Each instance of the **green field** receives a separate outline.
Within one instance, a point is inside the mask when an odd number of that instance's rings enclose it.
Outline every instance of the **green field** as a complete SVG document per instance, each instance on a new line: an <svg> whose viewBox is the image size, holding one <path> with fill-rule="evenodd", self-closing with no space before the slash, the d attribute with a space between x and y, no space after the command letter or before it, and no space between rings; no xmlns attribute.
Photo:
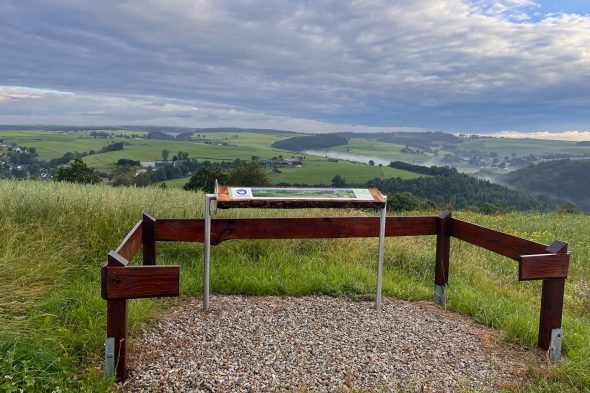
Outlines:
<svg viewBox="0 0 590 393"><path fill-rule="evenodd" d="M175 190L122 188L41 182L0 180L0 388L6 391L108 391L110 382L102 379L101 360L105 330L105 303L100 297L100 269L108 251L114 249L144 211L158 217L202 217L203 194ZM229 241L212 248L212 293L255 295L285 295L324 294L335 296L372 297L375 285L376 239ZM572 256L564 306L564 358L559 367L547 366L542 369L531 369L531 391L587 391L590 387L590 314L590 242L588 238L590 216L525 213L494 215L454 212L459 218L546 243L559 239L569 242ZM528 348L535 348L540 298L540 282L517 282L517 264L513 261L454 239L452 243L449 285L447 291L449 309L473 316L474 320L503 331L507 340ZM435 237L405 237L386 240L383 287L384 295L411 300L428 300L432 299L435 246ZM194 244L159 243L157 263L181 265L181 296L196 296L202 291L202 247ZM218 217L304 216L349 214L368 214L354 211L236 209L218 212ZM154 318L169 302L141 299L130 302L129 317L131 337L139 331L144 322ZM433 211L412 214L439 214Z"/></svg>
<svg viewBox="0 0 590 393"><path fill-rule="evenodd" d="M300 168L280 168L281 173L269 173L269 176L274 183L286 182L290 183L309 184L330 184L333 177L339 175L343 177L348 184L362 183L375 178L384 178L399 177L403 179L412 179L422 176L415 173L388 167L379 166L375 166L347 161L330 162L323 160L313 160L307 155L308 159L304 161L304 165Z"/></svg>
<svg viewBox="0 0 590 393"><path fill-rule="evenodd" d="M491 161L490 154L495 154L501 161L506 157L525 157L532 154L539 157L545 154L589 154L589 146L575 146L575 142L501 138L477 138L461 141L455 150L444 150L441 146L437 155L431 152L405 153L400 151L406 146L357 137L349 138L349 144L313 152L317 155L291 152L272 148L274 142L294 136L292 134L243 132L195 132L191 140L165 140L120 138L106 139L89 138L89 131L71 132L39 131L0 131L0 137L7 143L15 143L21 146L36 147L41 161L60 157L67 152L83 152L96 151L113 142L124 142L124 150L90 155L83 159L92 168L108 173L116 167L116 162L121 158L142 161L153 161L162 159L162 150L169 150L171 159L178 151L188 152L191 159L214 162L240 160L249 160L256 155L262 160L280 156L286 157L305 156L304 165L300 168L279 168L280 172L267 171L272 184L283 183L317 185L330 185L333 177L339 174L349 184L360 184L376 178L399 177L403 179L417 178L416 174L387 167L389 161L400 161L420 165L453 165L461 172L470 173L489 168L485 163L470 162L471 152L476 151ZM165 181L168 187L180 188L189 180L185 178ZM118 135L146 135L140 131L117 130L111 133ZM441 159L450 153L463 155L450 163ZM370 158L386 166L371 166L357 162L367 162ZM327 161L327 156L339 158L337 163ZM508 166L506 170L494 168L502 173L515 168ZM416 147L409 147L415 152Z"/></svg>
<svg viewBox="0 0 590 393"><path fill-rule="evenodd" d="M370 158L374 157L388 162L393 161L401 161L413 164L420 165L427 163L433 159L434 155L430 153L417 154L404 153L400 151L406 146L397 144L389 143L366 139L358 138L351 138L347 145L338 146L325 150L342 153L345 159L348 154L352 157L357 155Z"/></svg>
<svg viewBox="0 0 590 393"><path fill-rule="evenodd" d="M229 138L234 134L216 133L207 134L207 139L211 144L196 141L156 140L151 139L145 140L134 140L125 145L124 150L104 153L87 157L83 160L89 165L101 169L113 168L116 162L122 158L143 161L153 161L162 159L162 149L168 149L171 156L180 151L189 152L189 157L201 161L207 160L215 162L222 161L232 161L236 159L249 160L254 154L262 159L268 159L280 155L290 156L293 154L284 151L271 149L270 145L279 138L273 135L261 134L240 133L237 139ZM226 142L228 146L217 145Z"/></svg>
<svg viewBox="0 0 590 393"><path fill-rule="evenodd" d="M575 142L565 141L529 139L495 138L482 138L461 141L457 146L458 150L463 152L476 151L484 155L496 153L499 158L510 157L525 157L532 154L539 157L545 154L574 154L581 155L590 153L590 146L576 146ZM455 151L438 148L439 152L438 156L428 152L417 154L406 153L400 152L404 145L382 142L361 138L351 138L348 144L327 149L318 150L315 154L329 154L338 158L365 161L372 159L376 161L380 160L386 163L392 161L400 161L418 165L447 165L440 160L446 155ZM480 166L471 165L465 160L452 163L461 172L469 173L478 171ZM413 151L417 149L410 146Z"/></svg>
<svg viewBox="0 0 590 393"><path fill-rule="evenodd" d="M333 177L337 175L341 176L346 180L347 184L364 183L375 178L381 179L395 177L399 177L403 179L411 179L423 176L415 173L395 168L379 166L369 166L371 165L344 161L334 162L330 162L322 158L310 159L311 156L305 156L309 159L304 160L304 165L299 168L280 168L281 173L276 173L269 169L266 170L268 176L273 184L283 183L317 185L321 184L330 185ZM177 179L163 181L154 184L157 186L165 182L168 187L177 188L181 188L189 181L190 177L185 177Z"/></svg>
<svg viewBox="0 0 590 393"><path fill-rule="evenodd" d="M509 156L514 153L518 157L527 156L531 154L539 156L545 153L554 154L558 153L585 154L590 152L590 146L576 146L575 142L552 140L528 139L504 138L483 138L464 141L459 144L459 148L463 150L475 150L488 153L493 152L497 153L499 157Z"/></svg>
<svg viewBox="0 0 590 393"><path fill-rule="evenodd" d="M67 152L87 152L91 150L99 151L103 147L113 142L128 141L124 138L102 139L89 138L87 132L76 132L60 133L52 131L0 131L0 139L4 138L6 144L15 143L20 146L35 147L39 155L39 160L48 160L61 157Z"/></svg>

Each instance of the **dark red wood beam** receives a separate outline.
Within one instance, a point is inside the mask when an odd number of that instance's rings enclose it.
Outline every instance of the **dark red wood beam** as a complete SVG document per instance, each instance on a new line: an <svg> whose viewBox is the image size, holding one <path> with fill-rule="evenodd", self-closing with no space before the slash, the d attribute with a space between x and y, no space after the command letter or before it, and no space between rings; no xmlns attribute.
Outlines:
<svg viewBox="0 0 590 393"><path fill-rule="evenodd" d="M155 236L156 219L149 215L144 212L142 223L142 233L143 255L143 265L156 265L156 234Z"/></svg>
<svg viewBox="0 0 590 393"><path fill-rule="evenodd" d="M546 253L547 245L521 238L464 221L453 218L451 224L451 235L456 238L478 246L518 261L521 255L532 254L541 254Z"/></svg>
<svg viewBox="0 0 590 393"><path fill-rule="evenodd" d="M379 237L379 217L321 217L319 218L264 218L242 219L216 219L212 220L211 244L218 244L223 241L237 239L301 239L326 238ZM156 240L163 241L203 242L204 236L204 219L156 219ZM386 223L386 236L406 236L433 235L437 234L436 217L432 216L415 216L413 217L388 217Z"/></svg>
<svg viewBox="0 0 590 393"><path fill-rule="evenodd" d="M452 216L450 211L446 211L436 218L437 228L437 242L436 249L435 272L435 285L446 285L448 281L450 250L450 240Z"/></svg>
<svg viewBox="0 0 590 393"><path fill-rule="evenodd" d="M139 221L131 230L126 236L123 240L119 246L115 251L117 253L130 262L142 245L142 222L144 221Z"/></svg>
<svg viewBox="0 0 590 393"><path fill-rule="evenodd" d="M139 298L164 297L179 296L180 271L179 266L173 265L166 266L104 266L102 274L102 297L107 300Z"/></svg>
<svg viewBox="0 0 590 393"><path fill-rule="evenodd" d="M523 255L518 258L519 266L519 281L532 280L540 280L558 278L566 278L568 275L568 271L570 258L570 254L566 252L567 253L551 254L543 254Z"/></svg>
<svg viewBox="0 0 590 393"><path fill-rule="evenodd" d="M562 319L564 299L565 283L565 278L551 278L543 280L541 299L541 304L539 324L538 346L546 350L550 348L552 333L553 329L559 329L562 325ZM566 255L569 263L569 255L567 250L568 244L561 241L556 241L547 247L546 252L556 253L559 255Z"/></svg>

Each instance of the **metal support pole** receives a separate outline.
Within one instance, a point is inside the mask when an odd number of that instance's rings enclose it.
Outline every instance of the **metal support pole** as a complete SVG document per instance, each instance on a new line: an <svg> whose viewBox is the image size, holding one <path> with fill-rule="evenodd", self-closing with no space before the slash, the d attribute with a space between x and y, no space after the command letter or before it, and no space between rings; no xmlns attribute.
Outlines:
<svg viewBox="0 0 590 393"><path fill-rule="evenodd" d="M204 241L204 266L203 289L203 310L206 311L209 309L209 302L210 280L210 249L211 227L211 201L216 199L216 194L205 194L205 228L204 232L205 236Z"/></svg>
<svg viewBox="0 0 590 393"><path fill-rule="evenodd" d="M380 224L379 241L378 267L377 278L377 284L375 304L375 309L380 311L381 307L382 279L383 272L384 250L385 231L386 217L386 211L387 197L384 197L385 201L385 204L381 210Z"/></svg>

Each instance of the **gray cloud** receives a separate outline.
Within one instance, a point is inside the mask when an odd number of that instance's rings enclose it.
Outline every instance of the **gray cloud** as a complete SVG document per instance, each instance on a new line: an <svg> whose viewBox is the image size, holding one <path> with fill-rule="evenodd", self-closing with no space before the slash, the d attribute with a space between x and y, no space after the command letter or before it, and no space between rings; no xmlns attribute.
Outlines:
<svg viewBox="0 0 590 393"><path fill-rule="evenodd" d="M526 24L526 10L536 5L528 0L479 1L439 0L365 1L343 2L336 0L270 2L263 0L235 1L193 0L125 2L118 1L86 2L70 0L30 1L7 0L0 5L4 21L0 26L0 85L57 89L85 98L77 100L64 94L44 95L43 102L65 109L53 115L75 122L66 103L90 121L139 122L169 121L160 111L144 104L145 99L191 106L206 102L207 120L230 121L212 109L252 114L243 126L259 126L251 122L267 119L291 119L321 125L350 124L373 126L404 126L456 130L549 129L561 130L588 128L588 105L590 101L590 17L564 14ZM0 100L0 122L23 117L29 104L29 115L41 118L40 108L32 100L22 96L18 105L8 106ZM199 127L204 118L191 109L170 119Z"/></svg>

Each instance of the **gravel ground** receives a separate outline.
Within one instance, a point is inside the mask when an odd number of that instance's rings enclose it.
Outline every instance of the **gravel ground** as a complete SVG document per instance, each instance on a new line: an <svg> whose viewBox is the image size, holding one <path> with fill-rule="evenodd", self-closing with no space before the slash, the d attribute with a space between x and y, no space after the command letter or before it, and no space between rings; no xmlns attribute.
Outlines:
<svg viewBox="0 0 590 393"><path fill-rule="evenodd" d="M122 387L122 391L187 392L199 391L218 392L311 391L383 391L393 390L439 392L449 391L494 390L500 387L525 385L528 381L528 366L540 362L540 351L526 351L504 343L493 330L476 324L469 318L446 311L432 303L402 301L384 298L382 312L375 312L372 302L320 296L296 297L260 297L213 296L211 312L202 312L200 299L185 300L175 306L160 320L154 323L130 342L130 378Z"/></svg>

